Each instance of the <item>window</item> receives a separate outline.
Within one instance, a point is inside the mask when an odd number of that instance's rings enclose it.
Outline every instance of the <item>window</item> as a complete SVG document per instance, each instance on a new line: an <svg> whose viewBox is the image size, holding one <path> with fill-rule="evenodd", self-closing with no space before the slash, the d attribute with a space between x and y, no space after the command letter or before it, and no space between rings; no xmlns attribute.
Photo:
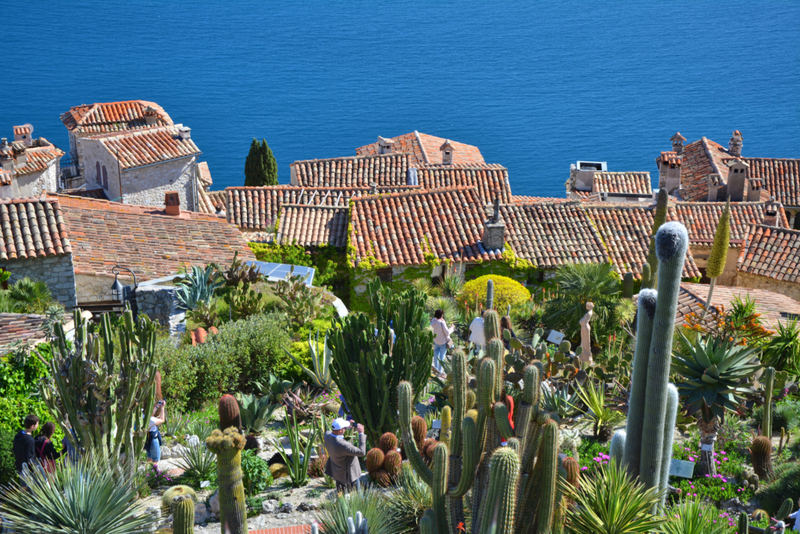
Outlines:
<svg viewBox="0 0 800 534"><path fill-rule="evenodd" d="M101 184L101 166L99 162L96 162L96 182L97 184Z"/></svg>
<svg viewBox="0 0 800 534"><path fill-rule="evenodd" d="M376 274L382 283L392 283L392 268L384 268L382 269L378 269Z"/></svg>
<svg viewBox="0 0 800 534"><path fill-rule="evenodd" d="M103 184L102 184L104 189L108 190L109 186L108 181L108 177L107 170L105 165L103 165L102 170L103 180Z"/></svg>

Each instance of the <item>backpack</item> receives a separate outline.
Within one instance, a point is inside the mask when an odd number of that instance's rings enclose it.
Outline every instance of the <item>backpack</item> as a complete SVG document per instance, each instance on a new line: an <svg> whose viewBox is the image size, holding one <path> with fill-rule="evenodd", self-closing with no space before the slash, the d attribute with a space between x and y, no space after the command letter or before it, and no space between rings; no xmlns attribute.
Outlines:
<svg viewBox="0 0 800 534"><path fill-rule="evenodd" d="M48 438L44 437L36 440L35 451L36 456L45 471L51 473L55 470L55 464L54 460L46 458L44 455L44 452L46 445L51 442Z"/></svg>

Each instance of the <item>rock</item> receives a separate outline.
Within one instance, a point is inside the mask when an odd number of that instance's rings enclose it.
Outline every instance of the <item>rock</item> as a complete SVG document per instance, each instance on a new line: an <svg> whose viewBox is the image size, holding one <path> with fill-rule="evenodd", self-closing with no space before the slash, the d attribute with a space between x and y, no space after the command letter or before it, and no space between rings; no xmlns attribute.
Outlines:
<svg viewBox="0 0 800 534"><path fill-rule="evenodd" d="M292 516L288 513L277 513L275 517L280 520L281 519L286 519Z"/></svg>
<svg viewBox="0 0 800 534"><path fill-rule="evenodd" d="M199 437L196 435L191 435L186 438L186 442L188 446L195 447L200 446L201 444Z"/></svg>
<svg viewBox="0 0 800 534"><path fill-rule="evenodd" d="M178 444L174 445L172 449L172 457L175 458L179 458L188 451L188 448L178 443Z"/></svg>
<svg viewBox="0 0 800 534"><path fill-rule="evenodd" d="M219 494L218 489L209 499L209 505L210 509L213 514L219 514L220 509L219 500Z"/></svg>
<svg viewBox="0 0 800 534"><path fill-rule="evenodd" d="M148 506L145 511L148 514L152 515L154 518L159 519L161 518L161 511L160 507L156 506ZM156 522L148 526L146 532L150 532L153 533L157 531L158 525Z"/></svg>
<svg viewBox="0 0 800 534"><path fill-rule="evenodd" d="M297 507L297 511L299 512L303 512L317 510L318 508L317 504L305 502L301 502Z"/></svg>
<svg viewBox="0 0 800 534"><path fill-rule="evenodd" d="M277 511L280 503L277 500L271 499L263 502L262 505L262 512L266 514L271 514Z"/></svg>
<svg viewBox="0 0 800 534"><path fill-rule="evenodd" d="M172 459L173 457L173 453L171 448L169 447L162 447L161 450L161 454L160 458L161 460L165 460Z"/></svg>
<svg viewBox="0 0 800 534"><path fill-rule="evenodd" d="M209 515L208 511L204 503L197 503L195 507L195 515L194 524L200 524L204 523L208 521Z"/></svg>
<svg viewBox="0 0 800 534"><path fill-rule="evenodd" d="M288 514L293 512L295 508L294 504L293 504L289 502L285 502L278 510L279 513L284 513Z"/></svg>

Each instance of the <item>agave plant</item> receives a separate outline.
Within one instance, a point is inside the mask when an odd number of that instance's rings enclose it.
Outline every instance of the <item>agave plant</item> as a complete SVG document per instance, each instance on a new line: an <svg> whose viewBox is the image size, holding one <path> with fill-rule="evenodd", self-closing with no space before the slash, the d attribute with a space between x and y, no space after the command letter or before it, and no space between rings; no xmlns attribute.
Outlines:
<svg viewBox="0 0 800 534"><path fill-rule="evenodd" d="M556 386L552 391L549 387L542 387L541 392L541 401L543 409L557 415L561 419L567 418L572 416L578 411L575 407L579 399L578 394L574 393L570 394L568 386L566 384L560 387Z"/></svg>
<svg viewBox="0 0 800 534"><path fill-rule="evenodd" d="M217 289L224 284L224 280L217 275L217 271L213 265L208 265L204 269L197 266L192 266L191 271L188 271L180 286L178 288L176 294L180 307L185 310L191 310L195 309L199 301L211 302Z"/></svg>
<svg viewBox="0 0 800 534"><path fill-rule="evenodd" d="M272 404L267 396L259 398L254 395L243 394L237 399L239 406L240 414L243 428L247 431L253 433L258 433L262 431L280 406L280 404Z"/></svg>
<svg viewBox="0 0 800 534"><path fill-rule="evenodd" d="M51 473L35 469L27 475L28 490L24 491L14 482L8 487L0 488L0 514L3 518L3 527L10 531L34 534L141 534L154 531L161 516L146 513L142 506L136 502L138 489L135 483L136 471L127 469L113 461L103 462L98 455L82 455L78 462L58 462Z"/></svg>
<svg viewBox="0 0 800 534"><path fill-rule="evenodd" d="M638 482L630 479L625 468L613 462L603 468L596 476L583 479L578 490L562 478L558 481L563 492L576 504L567 511L566 526L568 532L579 534L645 534L657 530L666 521L650 512L662 499L655 488L646 489Z"/></svg>
<svg viewBox="0 0 800 534"><path fill-rule="evenodd" d="M321 530L328 534L349 534L356 531L348 525L353 523L359 513L367 521L370 534L389 534L397 531L392 524L392 518L386 512L387 499L383 492L372 489L364 490L360 489L346 494L339 494L335 500L327 504L318 515Z"/></svg>
<svg viewBox="0 0 800 534"><path fill-rule="evenodd" d="M578 385L577 393L581 401L588 408L582 411L592 424L594 436L601 442L605 443L610 439L615 426L621 423L625 420L625 416L620 412L608 407L605 398L605 384L600 383L596 386L589 386L585 388Z"/></svg>
<svg viewBox="0 0 800 534"><path fill-rule="evenodd" d="M184 475L195 479L199 481L211 480L217 467L216 459L216 455L207 448L203 442L199 445L186 447L182 449L176 463L177 467L184 470Z"/></svg>
<svg viewBox="0 0 800 534"><path fill-rule="evenodd" d="M161 428L165 436L176 437L185 435L190 424L194 422L195 418L189 414L185 414L179 411L174 411L169 414L169 416L164 422Z"/></svg>
<svg viewBox="0 0 800 534"><path fill-rule="evenodd" d="M290 445L291 453L287 453L282 443L274 438L270 438L271 444L276 448L283 459L289 473L290 480L293 487L301 487L307 484L309 476L308 469L311 457L315 444L318 440L317 429L313 428L305 441L305 445L302 444L302 438L298 424L292 415L290 425L288 416L284 421Z"/></svg>
<svg viewBox="0 0 800 534"><path fill-rule="evenodd" d="M328 341L327 333L321 346L319 342L319 330L317 330L315 338L309 333L308 343L313 369L313 370L306 367L285 348L283 350L311 379L316 386L330 392L336 390L336 385L331 376L330 371L330 364L332 360L332 353Z"/></svg>

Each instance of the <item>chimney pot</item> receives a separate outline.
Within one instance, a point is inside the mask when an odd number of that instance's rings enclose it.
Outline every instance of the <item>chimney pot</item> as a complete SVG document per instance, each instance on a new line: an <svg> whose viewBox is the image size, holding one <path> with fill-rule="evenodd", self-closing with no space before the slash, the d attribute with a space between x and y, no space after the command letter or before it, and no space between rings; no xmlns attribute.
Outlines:
<svg viewBox="0 0 800 534"><path fill-rule="evenodd" d="M762 222L764 225L776 227L777 225L778 219L777 215L777 211L773 210L766 210L764 218Z"/></svg>
<svg viewBox="0 0 800 534"><path fill-rule="evenodd" d="M381 137L383 136L378 136L378 154L390 154L393 150L394 140Z"/></svg>
<svg viewBox="0 0 800 534"><path fill-rule="evenodd" d="M177 125L178 135L179 139L183 140L187 140L191 139L191 128L182 125L182 124L178 124L180 125Z"/></svg>
<svg viewBox="0 0 800 534"><path fill-rule="evenodd" d="M659 181L658 185L659 189L666 188L670 195L681 188L681 173L682 157L672 150L671 152L661 152L661 155L656 159L659 170Z"/></svg>
<svg viewBox="0 0 800 534"><path fill-rule="evenodd" d="M684 146L683 144L687 139L679 133L681 132L677 132L670 140L672 143L673 151L680 156L683 152Z"/></svg>
<svg viewBox="0 0 800 534"><path fill-rule="evenodd" d="M741 133L739 130L735 130L729 142L729 154L736 157L740 157L743 143L743 138Z"/></svg>
<svg viewBox="0 0 800 534"><path fill-rule="evenodd" d="M453 165L453 157L454 149L452 145L449 140L446 140L440 148L442 156L442 164L447 165Z"/></svg>
<svg viewBox="0 0 800 534"><path fill-rule="evenodd" d="M484 226L483 239L482 239L484 247L489 251L504 250L505 240L505 223L500 215L500 202L499 195L494 197L493 206L493 212L491 218L485 222Z"/></svg>
<svg viewBox="0 0 800 534"><path fill-rule="evenodd" d="M175 216L179 216L181 214L179 193L176 191L166 191L165 194L165 211L167 215Z"/></svg>
<svg viewBox="0 0 800 534"><path fill-rule="evenodd" d="M407 185L414 186L418 185L418 181L417 168L413 167L407 169Z"/></svg>

